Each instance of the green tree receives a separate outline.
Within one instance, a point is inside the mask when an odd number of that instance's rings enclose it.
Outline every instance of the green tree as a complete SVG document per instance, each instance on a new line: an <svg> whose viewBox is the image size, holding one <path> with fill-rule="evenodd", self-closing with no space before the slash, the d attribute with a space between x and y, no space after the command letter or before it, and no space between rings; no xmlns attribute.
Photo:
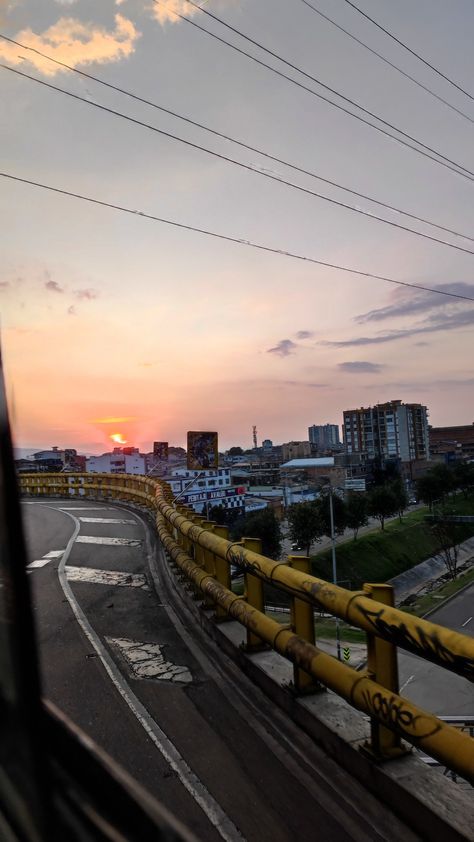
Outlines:
<svg viewBox="0 0 474 842"><path fill-rule="evenodd" d="M343 499L337 494L332 493L332 503L334 526L334 533L337 535L342 535L346 527L346 507ZM330 494L324 491L315 503L320 512L320 515L324 530L323 535L331 536L330 500Z"/></svg>
<svg viewBox="0 0 474 842"><path fill-rule="evenodd" d="M443 464L438 464L432 468L423 476L417 481L417 493L420 499L428 504L430 511L432 511L433 503L438 500L444 501L451 490L456 487L455 475L453 471Z"/></svg>
<svg viewBox="0 0 474 842"><path fill-rule="evenodd" d="M360 528L367 525L368 521L368 501L366 493L351 493L346 500L346 523L347 527L353 530L354 542L357 538L358 532Z"/></svg>
<svg viewBox="0 0 474 842"><path fill-rule="evenodd" d="M220 505L215 505L209 508L209 512L208 519L220 525L227 525L229 521L228 516L228 512L231 511Z"/></svg>
<svg viewBox="0 0 474 842"><path fill-rule="evenodd" d="M396 514L398 510L398 502L395 493L390 485L384 485L373 488L369 494L368 501L368 513L380 522L382 531L384 530L386 518L390 517Z"/></svg>
<svg viewBox="0 0 474 842"><path fill-rule="evenodd" d="M395 496L397 503L397 508L400 524L402 521L402 516L408 505L408 495L403 481L400 476L398 479L389 484Z"/></svg>
<svg viewBox="0 0 474 842"><path fill-rule="evenodd" d="M453 466L452 471L453 479L455 487L461 489L463 495L467 498L474 488L474 464L462 461L463 462L458 462Z"/></svg>
<svg viewBox="0 0 474 842"><path fill-rule="evenodd" d="M270 508L261 510L257 511L235 521L231 528L231 532L233 540L239 540L243 537L259 538L262 542L262 554L277 561L281 555L281 531L280 524L275 515L274 510Z"/></svg>
<svg viewBox="0 0 474 842"><path fill-rule="evenodd" d="M229 449L228 454L229 455L231 456L242 455L244 451L243 450L240 446L234 446Z"/></svg>
<svg viewBox="0 0 474 842"><path fill-rule="evenodd" d="M315 505L315 502L303 502L290 505L288 512L289 531L291 539L300 546L306 549L306 555L309 556L311 545L315 540L320 540L324 532L324 526L319 507Z"/></svg>
<svg viewBox="0 0 474 842"><path fill-rule="evenodd" d="M459 550L458 543L459 541L458 524L443 519L455 514L454 508L443 506L436 513L431 529L439 545L447 570L449 577L454 581L457 576L458 556Z"/></svg>

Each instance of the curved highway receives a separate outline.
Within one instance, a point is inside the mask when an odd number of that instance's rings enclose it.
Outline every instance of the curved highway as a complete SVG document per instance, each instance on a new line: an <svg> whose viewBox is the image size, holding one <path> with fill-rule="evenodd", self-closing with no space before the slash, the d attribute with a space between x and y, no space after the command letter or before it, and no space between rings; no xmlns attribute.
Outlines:
<svg viewBox="0 0 474 842"><path fill-rule="evenodd" d="M418 837L317 748L233 666L222 663L218 652L210 642L198 645L177 618L157 575L148 528L136 513L115 505L76 500L26 501L22 504L28 552L28 567L40 653L44 696L49 698L183 822L202 840L281 842L313 839L324 840L414 840Z"/></svg>

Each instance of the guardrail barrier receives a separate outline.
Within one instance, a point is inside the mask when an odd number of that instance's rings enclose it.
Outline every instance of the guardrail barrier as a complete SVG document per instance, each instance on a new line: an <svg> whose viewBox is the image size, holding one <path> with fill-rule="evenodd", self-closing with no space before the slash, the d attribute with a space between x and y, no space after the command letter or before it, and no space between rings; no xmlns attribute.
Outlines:
<svg viewBox="0 0 474 842"><path fill-rule="evenodd" d="M363 591L350 591L311 575L308 559L290 556L289 563L275 562L261 554L259 540L245 537L241 542L229 542L227 528L208 521L187 507L174 503L170 486L154 478L132 475L60 473L56 474L23 474L19 478L21 492L26 495L89 498L97 500L120 500L143 507L153 516L158 536L168 556L204 598L204 607L214 609L216 622L231 618L242 624L247 630L247 650L252 651L268 646L293 663L295 692L309 692L329 688L371 718L371 735L364 748L378 760L399 756L406 750L403 739L474 784L474 743L472 737L400 696L398 690L397 646L474 682L474 639L394 608L392 587L382 584L365 584ZM367 668L363 671L358 671L319 649L315 639L314 610L327 612L366 632L368 651ZM265 614L263 586L266 582L290 595L290 623L283 625ZM239 567L244 573L244 596L237 596L231 589L231 564Z"/></svg>

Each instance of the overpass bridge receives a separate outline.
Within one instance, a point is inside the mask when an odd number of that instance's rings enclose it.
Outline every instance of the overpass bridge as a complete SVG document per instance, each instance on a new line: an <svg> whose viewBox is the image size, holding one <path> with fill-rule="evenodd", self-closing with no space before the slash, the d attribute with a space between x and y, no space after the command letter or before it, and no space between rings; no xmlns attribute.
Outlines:
<svg viewBox="0 0 474 842"><path fill-rule="evenodd" d="M20 482L25 501L60 500L86 508L88 503L128 507L144 516L157 540L158 567L154 574L182 606L188 631L205 630L225 655L255 682L293 719L302 735L307 735L367 790L367 803L373 795L406 824L405 836L426 839L474 839L474 801L410 752L410 745L473 785L474 779L474 745L471 735L411 703L398 692L397 647L472 681L474 677L474 639L394 609L390 586L367 584L361 592L351 592L312 576L306 559L291 556L288 564L277 563L263 556L256 538L230 543L226 530L173 501L168 487L153 478L121 475L53 474L22 476ZM321 650L315 638L313 616L314 610L329 612L367 633L368 658L366 668L358 671ZM268 583L289 595L291 606L290 623L283 625L265 614L265 587ZM244 596L233 593L230 572L232 564L244 571ZM374 831L373 838L389 838L382 831Z"/></svg>

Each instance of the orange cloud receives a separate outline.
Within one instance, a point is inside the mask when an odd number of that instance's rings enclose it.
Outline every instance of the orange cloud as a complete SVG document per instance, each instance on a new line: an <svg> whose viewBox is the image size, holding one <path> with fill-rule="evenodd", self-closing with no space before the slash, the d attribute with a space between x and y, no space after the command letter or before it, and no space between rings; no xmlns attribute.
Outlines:
<svg viewBox="0 0 474 842"><path fill-rule="evenodd" d="M25 59L49 77L61 72L62 68L43 58L33 51L38 50L46 53L58 61L62 61L74 67L78 65L116 61L129 56L134 52L135 42L141 35L131 21L117 13L115 17L116 28L110 32L96 25L85 23L73 18L61 18L53 25L39 35L28 28L18 32L14 39L30 48L19 56L19 49L16 45L5 42L0 43L0 56L13 64L21 64Z"/></svg>
<svg viewBox="0 0 474 842"><path fill-rule="evenodd" d="M171 22L175 23L179 22L179 18L174 14L176 13L190 17L197 14L198 10L187 2L187 0L163 0L162 4L154 3L152 9L154 17L162 24L166 22Z"/></svg>
<svg viewBox="0 0 474 842"><path fill-rule="evenodd" d="M94 419L89 423L100 424L108 424L125 423L131 421L136 420L136 416L125 416L123 417L109 417Z"/></svg>

